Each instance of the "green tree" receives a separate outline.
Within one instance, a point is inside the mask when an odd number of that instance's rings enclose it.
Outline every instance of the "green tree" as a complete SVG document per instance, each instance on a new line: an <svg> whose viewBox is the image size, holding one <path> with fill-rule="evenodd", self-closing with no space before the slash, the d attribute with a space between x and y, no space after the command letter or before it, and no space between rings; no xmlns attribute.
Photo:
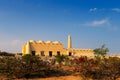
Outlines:
<svg viewBox="0 0 120 80"><path fill-rule="evenodd" d="M66 60L67 56L63 55L56 55L55 58L56 56L56 60L59 64L61 68L62 62L64 62Z"/></svg>
<svg viewBox="0 0 120 80"><path fill-rule="evenodd" d="M30 63L34 63L38 61L39 57L37 56L33 56L29 54L27 54L23 56L22 57L23 62Z"/></svg>
<svg viewBox="0 0 120 80"><path fill-rule="evenodd" d="M109 53L109 49L105 47L105 44L104 44L99 48L94 49L94 54L98 56L103 56L107 54L108 51Z"/></svg>
<svg viewBox="0 0 120 80"><path fill-rule="evenodd" d="M15 56L15 54L6 52L1 52L0 50L0 56Z"/></svg>

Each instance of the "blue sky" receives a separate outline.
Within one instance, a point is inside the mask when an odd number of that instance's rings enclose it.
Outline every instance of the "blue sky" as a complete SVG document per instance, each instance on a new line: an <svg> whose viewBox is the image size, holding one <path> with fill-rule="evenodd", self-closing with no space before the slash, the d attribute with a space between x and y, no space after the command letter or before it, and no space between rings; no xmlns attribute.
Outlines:
<svg viewBox="0 0 120 80"><path fill-rule="evenodd" d="M67 46L67 36L70 35L72 36L72 43L74 48L83 48L94 49L99 47L103 44L106 44L106 47L108 47L110 51L109 54L112 53L116 54L120 53L120 21L120 1L118 0L0 0L0 49L1 51L14 52L21 52L21 50L22 44L32 39L36 41L41 40L47 41L48 40L55 41L57 40L63 43L66 48Z"/></svg>

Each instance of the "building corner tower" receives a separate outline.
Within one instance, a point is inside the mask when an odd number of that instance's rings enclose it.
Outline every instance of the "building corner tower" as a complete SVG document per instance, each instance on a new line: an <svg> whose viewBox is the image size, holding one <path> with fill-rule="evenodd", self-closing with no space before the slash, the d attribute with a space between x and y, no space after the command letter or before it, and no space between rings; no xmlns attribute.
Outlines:
<svg viewBox="0 0 120 80"><path fill-rule="evenodd" d="M72 44L71 37L72 36L68 35L68 49L71 48L72 48Z"/></svg>
<svg viewBox="0 0 120 80"><path fill-rule="evenodd" d="M30 42L27 42L26 49L26 54L30 54L31 53L30 46Z"/></svg>

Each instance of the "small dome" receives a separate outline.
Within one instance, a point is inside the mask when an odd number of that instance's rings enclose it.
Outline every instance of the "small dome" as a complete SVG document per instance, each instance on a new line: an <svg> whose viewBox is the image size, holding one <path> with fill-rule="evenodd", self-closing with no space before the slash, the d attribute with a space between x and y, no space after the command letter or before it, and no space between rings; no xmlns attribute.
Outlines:
<svg viewBox="0 0 120 80"><path fill-rule="evenodd" d="M28 42L35 43L37 42L33 40L31 40Z"/></svg>
<svg viewBox="0 0 120 80"><path fill-rule="evenodd" d="M46 43L53 43L50 41L46 41Z"/></svg>
<svg viewBox="0 0 120 80"><path fill-rule="evenodd" d="M37 42L39 43L43 43L45 42L41 40L39 41Z"/></svg>
<svg viewBox="0 0 120 80"><path fill-rule="evenodd" d="M56 44L60 44L60 42L59 41L55 41L52 43Z"/></svg>

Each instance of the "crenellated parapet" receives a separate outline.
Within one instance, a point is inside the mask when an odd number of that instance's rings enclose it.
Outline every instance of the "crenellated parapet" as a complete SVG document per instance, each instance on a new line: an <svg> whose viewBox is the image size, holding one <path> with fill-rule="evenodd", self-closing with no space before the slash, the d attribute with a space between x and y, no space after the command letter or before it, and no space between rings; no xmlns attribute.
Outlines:
<svg viewBox="0 0 120 80"><path fill-rule="evenodd" d="M59 45L63 44L58 41L46 41L46 42L42 40L40 40L37 42L34 40L30 40L29 42L33 44L56 44L58 45L61 44Z"/></svg>
<svg viewBox="0 0 120 80"><path fill-rule="evenodd" d="M68 47L66 48L64 48L64 46L61 42L57 41L45 41L41 40L37 41L33 40L28 41L27 43L22 46L22 53L25 54L40 55L41 56L45 55L46 56L58 55L62 54L72 56L94 56L94 53L92 49L88 49L76 48L72 48L72 40L71 36L68 36Z"/></svg>

